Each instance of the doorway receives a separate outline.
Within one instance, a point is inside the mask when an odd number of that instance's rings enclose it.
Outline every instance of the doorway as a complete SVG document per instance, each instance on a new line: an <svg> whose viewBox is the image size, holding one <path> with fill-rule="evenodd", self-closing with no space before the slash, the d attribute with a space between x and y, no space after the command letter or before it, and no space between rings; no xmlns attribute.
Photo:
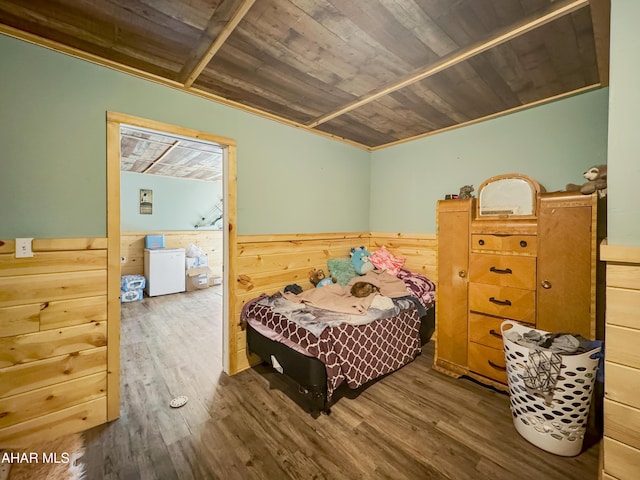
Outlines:
<svg viewBox="0 0 640 480"><path fill-rule="evenodd" d="M225 373L234 373L236 349L233 332L234 326L231 321L232 308L230 300L233 296L231 280L235 255L229 253L235 251L236 239L235 229L236 219L236 149L235 140L201 131L118 113L107 112L107 209L108 263L108 317L110 321L108 327L108 371L110 372L108 384L108 420L118 419L120 404L120 342L120 263L121 259L120 244L121 227L120 200L121 186L120 145L121 127L127 126L167 133L171 135L203 141L218 145L222 151L223 178L222 182L223 200L222 205L223 269L222 273L223 333L222 337L223 369Z"/></svg>

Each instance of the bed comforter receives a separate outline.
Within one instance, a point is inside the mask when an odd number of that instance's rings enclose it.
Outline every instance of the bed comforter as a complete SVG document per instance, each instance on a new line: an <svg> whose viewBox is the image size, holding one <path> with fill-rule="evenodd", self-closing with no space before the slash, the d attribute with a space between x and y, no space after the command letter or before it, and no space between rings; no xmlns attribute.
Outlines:
<svg viewBox="0 0 640 480"><path fill-rule="evenodd" d="M421 320L419 310L413 302L398 303L399 312L391 316L379 319L363 325L341 323L324 328L319 336L289 320L285 315L274 311L268 302L260 302L267 296L263 295L247 303L243 309L241 319L247 321L258 322L289 341L295 343L310 355L319 359L325 366L327 374L327 400L330 401L335 390L345 381L350 388L358 388L369 381L396 370L410 362L421 352L420 331Z"/></svg>

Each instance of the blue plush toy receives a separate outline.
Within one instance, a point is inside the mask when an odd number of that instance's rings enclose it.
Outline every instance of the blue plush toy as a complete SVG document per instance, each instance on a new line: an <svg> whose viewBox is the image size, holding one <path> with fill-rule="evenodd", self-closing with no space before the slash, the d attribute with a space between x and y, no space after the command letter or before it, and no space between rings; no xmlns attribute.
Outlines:
<svg viewBox="0 0 640 480"><path fill-rule="evenodd" d="M352 262L357 273L363 275L368 272L375 268L371 262L369 258L371 254L366 250L364 246L360 246L359 248L351 248L350 254Z"/></svg>

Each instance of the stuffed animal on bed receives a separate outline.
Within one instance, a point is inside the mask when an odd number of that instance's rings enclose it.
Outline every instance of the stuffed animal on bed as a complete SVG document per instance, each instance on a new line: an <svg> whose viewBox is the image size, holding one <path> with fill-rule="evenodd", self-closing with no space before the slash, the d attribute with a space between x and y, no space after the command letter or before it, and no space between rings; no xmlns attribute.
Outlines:
<svg viewBox="0 0 640 480"><path fill-rule="evenodd" d="M379 287L368 282L357 282L352 285L350 292L352 296L360 298L366 297L374 293L379 293L380 291Z"/></svg>
<svg viewBox="0 0 640 480"><path fill-rule="evenodd" d="M316 287L320 287L331 284L337 282L336 278L326 278L323 269L318 270L314 268L313 270L309 272L310 277L309 279L312 284Z"/></svg>
<svg viewBox="0 0 640 480"><path fill-rule="evenodd" d="M297 295L303 292L303 288L296 284L289 284L284 288L284 292L291 293Z"/></svg>
<svg viewBox="0 0 640 480"><path fill-rule="evenodd" d="M364 246L360 246L359 248L351 248L350 254L352 262L357 273L363 275L375 268L371 262L369 258L371 254L366 250Z"/></svg>

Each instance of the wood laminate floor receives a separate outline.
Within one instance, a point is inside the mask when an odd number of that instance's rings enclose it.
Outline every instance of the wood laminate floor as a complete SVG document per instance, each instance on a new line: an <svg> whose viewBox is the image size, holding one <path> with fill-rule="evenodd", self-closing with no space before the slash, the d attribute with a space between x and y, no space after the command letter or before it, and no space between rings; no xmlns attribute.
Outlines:
<svg viewBox="0 0 640 480"><path fill-rule="evenodd" d="M368 387L355 398L340 397L329 416L308 414L303 398L290 399L297 389L265 365L229 377L222 372L221 286L205 290L154 298L123 305L121 336L122 368L122 402L121 419L85 432L87 447L84 459L88 479L401 479L586 480L598 478L599 439L596 433L586 436L583 454L570 458L550 454L528 443L514 429L507 396L467 379L453 379L432 370L433 346L431 342L414 362ZM183 408L171 409L167 403L177 395L188 395L189 401Z"/></svg>

